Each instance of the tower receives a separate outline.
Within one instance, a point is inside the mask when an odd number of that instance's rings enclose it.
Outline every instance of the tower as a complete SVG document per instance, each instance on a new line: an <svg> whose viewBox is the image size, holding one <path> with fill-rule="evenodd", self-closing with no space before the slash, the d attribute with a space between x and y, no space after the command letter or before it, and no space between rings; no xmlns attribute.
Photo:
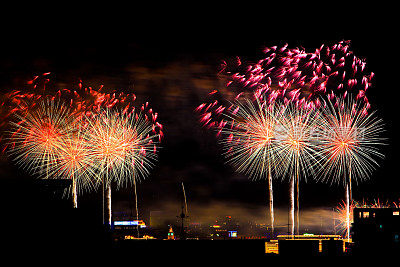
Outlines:
<svg viewBox="0 0 400 267"><path fill-rule="evenodd" d="M168 232L168 234L167 239L170 240L174 240L175 238L173 230L171 224Z"/></svg>

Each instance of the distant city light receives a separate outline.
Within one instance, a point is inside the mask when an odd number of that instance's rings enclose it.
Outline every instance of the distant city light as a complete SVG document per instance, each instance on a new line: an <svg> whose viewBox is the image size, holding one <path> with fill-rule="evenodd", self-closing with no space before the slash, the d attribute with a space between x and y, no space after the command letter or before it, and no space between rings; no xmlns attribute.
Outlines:
<svg viewBox="0 0 400 267"><path fill-rule="evenodd" d="M237 231L229 231L229 237L237 237Z"/></svg>
<svg viewBox="0 0 400 267"><path fill-rule="evenodd" d="M137 225L139 224L138 221L116 221L115 220L114 225L121 225L125 226L130 225Z"/></svg>
<svg viewBox="0 0 400 267"><path fill-rule="evenodd" d="M135 226L139 225L141 228L145 228L146 226L144 222L140 220L139 221L135 220L131 221L114 221L114 226Z"/></svg>

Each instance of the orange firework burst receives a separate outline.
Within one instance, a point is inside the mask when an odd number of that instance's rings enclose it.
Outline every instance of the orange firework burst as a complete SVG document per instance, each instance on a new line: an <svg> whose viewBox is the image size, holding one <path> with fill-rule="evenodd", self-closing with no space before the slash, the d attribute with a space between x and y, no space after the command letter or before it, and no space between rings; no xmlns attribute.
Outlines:
<svg viewBox="0 0 400 267"><path fill-rule="evenodd" d="M328 101L326 107L322 113L320 133L318 138L320 151L320 172L322 181L328 181L332 183L343 183L346 188L347 214L347 238L349 238L350 219L351 191L352 180L356 182L365 180L369 178L372 172L378 165L377 158L383 158L383 154L380 153L377 146L382 145L384 140L380 135L384 129L382 120L376 117L374 112L368 114L366 104L361 105L352 99L347 100L339 99L334 103Z"/></svg>
<svg viewBox="0 0 400 267"><path fill-rule="evenodd" d="M101 173L105 174L105 183L109 183L113 180L120 186L133 181L133 179L138 179L146 177L156 158L157 144L159 138L159 134L155 132L154 125L141 114L114 112L108 109L102 111L97 115L88 119L88 127L85 133L85 139L88 144L91 156L97 163L97 168Z"/></svg>
<svg viewBox="0 0 400 267"><path fill-rule="evenodd" d="M9 137L3 151L9 148L10 153L19 164L42 177L72 179L72 194L75 208L77 204L77 192L86 189L90 189L98 185L99 173L105 174L115 180L119 186L132 181L135 185L136 180L149 174L149 170L153 163L157 149L156 144L163 136L162 126L157 120L158 114L148 107L148 102L142 105L140 113L135 112L133 103L136 98L135 94L105 90L102 85L98 88L84 87L81 80L76 89L57 89L50 85L49 73L45 73L28 82L28 88L7 92L0 100L0 127L4 127L9 118L14 116L18 119L12 123L11 139ZM113 108L120 110L122 115L104 116L103 111ZM87 133L93 129L92 137L97 136L97 142L92 142ZM94 119L103 117L103 121ZM112 124L104 123L106 120Z"/></svg>
<svg viewBox="0 0 400 267"><path fill-rule="evenodd" d="M228 162L234 166L240 172L244 172L254 179L262 178L267 175L270 170L274 171L277 166L273 164L278 159L276 128L279 123L279 110L278 105L267 106L265 102L256 101L254 104L249 100L241 102L237 101L235 106L229 109L226 120L226 127L220 129L220 134L222 134L222 142Z"/></svg>
<svg viewBox="0 0 400 267"><path fill-rule="evenodd" d="M327 107L323 110L322 127L319 138L322 157L321 174L324 181L330 180L331 183L347 183L347 179L341 179L348 174L348 178L357 182L368 179L378 163L376 159L385 157L379 151L378 146L384 144L384 140L380 135L384 130L382 120L376 116L374 112L367 114L365 105L361 105L353 100L348 100L340 99L335 103L328 101Z"/></svg>
<svg viewBox="0 0 400 267"><path fill-rule="evenodd" d="M95 116L87 118L88 126L84 136L88 146L90 156L97 165L94 166L99 173L103 186L103 190L107 191L107 196L108 224L111 224L111 182L116 182L117 186L121 186L132 183L136 186L136 180L147 177L157 157L157 145L160 135L157 131L152 121L146 116L141 113L137 114L133 113L114 112L109 109L105 109Z"/></svg>
<svg viewBox="0 0 400 267"><path fill-rule="evenodd" d="M96 113L102 108L118 108L127 112L132 112L134 108L133 103L136 99L136 95L132 93L126 93L122 91L110 90L105 89L102 85L96 89L89 86L85 87L81 79L75 88L71 89L66 88L60 89L53 85L50 81L50 73L45 73L35 77L31 80L27 82L27 86L21 89L12 90L0 96L0 129L6 127L10 118L12 118L16 113L26 112L35 108L37 102L45 99L49 99L53 101L58 100L66 103L71 112L77 120ZM152 114L150 109L149 115L156 119L157 113ZM158 124L157 127L161 130L162 126ZM0 134L0 140L4 137ZM3 151L8 147L6 146Z"/></svg>
<svg viewBox="0 0 400 267"><path fill-rule="evenodd" d="M280 160L278 164L283 177L288 177L290 181L290 214L292 226L291 232L294 234L295 214L294 216L295 204L295 190L296 192L296 200L297 234L299 234L300 224L300 212L299 189L300 180L305 179L309 176L313 178L316 161L317 147L313 134L315 129L318 125L319 121L318 113L311 109L309 109L295 103L290 103L285 106L279 126L279 138L278 147Z"/></svg>
<svg viewBox="0 0 400 267"><path fill-rule="evenodd" d="M268 182L269 199L269 203L271 222L271 229L274 230L274 214L273 203L272 172L276 173L278 157L276 129L279 124L280 108L275 103L268 106L266 102L261 102L257 100L255 103L249 100L241 102L237 101L235 105L228 109L226 124L218 131L222 136L222 144L224 148L227 161L235 167L237 171L247 173L252 179L266 178Z"/></svg>
<svg viewBox="0 0 400 267"><path fill-rule="evenodd" d="M353 212L354 208L359 207L359 204L353 200L348 210L347 207L347 203L344 201L342 201L335 210L336 210L337 217L335 219L335 223L334 228L335 226L335 232L339 233L343 236L349 236L348 229L348 223L353 223Z"/></svg>
<svg viewBox="0 0 400 267"><path fill-rule="evenodd" d="M220 126L220 132L222 136L222 142L228 162L234 166L239 172L244 172L253 178L266 177L269 182L270 200L272 191L271 184L271 170L277 176L290 177L291 185L291 207L292 233L294 233L294 186L297 182L297 195L299 191L298 184L300 176L305 177L312 172L314 165L317 161L315 160L316 146L312 136L312 132L318 122L316 112L293 103L283 103L273 102L269 104L256 98L255 103L249 100L238 102L227 109L228 113L225 124ZM299 208L299 202L297 196L297 208Z"/></svg>
<svg viewBox="0 0 400 267"><path fill-rule="evenodd" d="M82 123L75 122L68 125L70 127L67 137L62 139L59 145L57 159L56 163L50 166L50 172L51 176L63 179L71 179L72 183L72 189L71 187L74 208L77 208L77 196L79 192L92 189L98 184L96 180L97 176L93 167L94 161L90 155L88 146L86 141L83 137L83 127Z"/></svg>
<svg viewBox="0 0 400 267"><path fill-rule="evenodd" d="M42 178L51 178L70 179L72 182L72 197L75 209L77 206L77 192L86 189L90 189L93 185L93 181L94 175L91 166L93 163L89 156L85 140L81 137L81 126L72 115L70 109L61 103L61 101L47 99L41 101L38 105L23 112L16 113L16 121L11 123L12 128L11 137L9 140L10 154L18 163L18 164Z"/></svg>
<svg viewBox="0 0 400 267"><path fill-rule="evenodd" d="M9 139L10 150L10 154L18 164L29 171L49 178L49 170L57 161L60 146L64 139L68 138L69 130L68 124L72 121L69 110L58 101L42 100L34 109L26 110L25 112L16 114L16 120L11 122L11 135Z"/></svg>
<svg viewBox="0 0 400 267"><path fill-rule="evenodd" d="M388 202L389 201L383 202L379 199L377 199L372 202L367 202L364 200L360 202L353 200L349 206L349 216L347 213L347 206L346 201L342 201L335 209L337 217L335 219L335 231L336 231L344 236L349 236L348 231L348 226L347 228L348 221L351 225L352 224L354 220L353 212L354 208L390 208L391 206ZM393 207L397 207L395 203L394 202Z"/></svg>

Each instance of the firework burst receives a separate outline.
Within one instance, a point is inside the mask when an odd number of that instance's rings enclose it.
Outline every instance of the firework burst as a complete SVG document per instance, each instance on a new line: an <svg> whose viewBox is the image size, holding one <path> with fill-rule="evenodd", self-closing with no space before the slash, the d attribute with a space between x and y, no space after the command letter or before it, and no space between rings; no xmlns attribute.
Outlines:
<svg viewBox="0 0 400 267"><path fill-rule="evenodd" d="M4 130L7 126L10 119L16 114L33 110L38 102L48 99L52 101L63 101L77 120L96 113L101 109L110 108L117 108L129 112L133 112L136 95L132 93L127 93L120 91L104 89L103 84L97 88L86 86L85 87L81 79L73 89L66 88L60 89L50 81L51 73L44 73L44 74L36 76L31 80L26 83L28 84L24 88L12 90L0 96L0 129ZM13 145L8 143L3 147L3 151L7 150L8 145ZM148 115L157 117L157 113ZM161 124L156 126L161 129ZM1 141L3 136L0 136Z"/></svg>
<svg viewBox="0 0 400 267"><path fill-rule="evenodd" d="M349 238L350 216L350 212L352 181L357 183L368 179L373 171L378 165L377 159L385 157L379 151L378 147L384 144L384 140L380 135L384 130L382 120L376 116L374 112L367 114L367 105L358 103L353 99L339 99L334 102L328 101L326 106L322 112L320 134L318 139L320 152L320 179L325 182L345 184L346 190L347 212L347 238Z"/></svg>
<svg viewBox="0 0 400 267"><path fill-rule="evenodd" d="M328 181L332 183L342 183L347 184L347 180L353 180L357 183L368 179L373 171L378 165L377 159L385 157L379 150L379 146L383 145L385 139L381 137L381 133L384 131L383 122L374 112L368 114L365 105L357 102L350 98L345 99L340 99L334 103L328 100L326 107L322 112L322 129L318 139L320 144L322 159L321 176L323 181ZM342 179L349 174L348 179Z"/></svg>
<svg viewBox="0 0 400 267"><path fill-rule="evenodd" d="M358 203L354 201L352 201L351 205L348 206L346 201L342 201L335 209L336 213L335 223L334 228L335 228L335 232L337 232L343 236L349 236L348 231L348 223L352 224L353 222L353 212L354 208L359 207Z"/></svg>
<svg viewBox="0 0 400 267"><path fill-rule="evenodd" d="M231 109L231 112L227 114L225 127L220 130L223 137L221 142L224 148L229 163L235 166L236 170L244 173L255 179L264 178L268 173L272 167L277 167L270 163L277 160L277 156L276 129L279 124L279 109L277 105L267 106L265 102L256 101L254 104L251 100L246 100L242 102L236 102L237 108Z"/></svg>
<svg viewBox="0 0 400 267"><path fill-rule="evenodd" d="M12 123L12 137L8 139L2 151L9 149L11 154L20 165L45 178L68 178L72 180L72 195L75 208L77 205L77 196L78 192L96 187L102 181L103 185L109 185L111 180L116 181L118 187L133 181L136 193L136 180L143 178L148 175L157 150L157 144L163 136L163 127L157 120L158 115L149 107L148 102L142 105L139 112L135 111L134 102L136 98L135 94L112 90L105 90L102 85L98 88L84 87L81 80L75 89L59 89L50 84L49 73L45 73L27 82L29 87L5 93L0 100L0 127L4 128L8 120L13 117L17 117L17 122ZM116 109L122 111L117 115L111 115L104 110ZM44 103L39 109L37 102L53 103L49 109ZM106 192L111 206L111 187ZM88 133L93 130L92 138L87 139ZM2 131L0 140L4 140ZM54 104L63 102L67 105ZM97 139L98 143L90 142Z"/></svg>
<svg viewBox="0 0 400 267"><path fill-rule="evenodd" d="M303 48L289 48L288 44L281 46L266 47L264 50L264 58L255 63L245 64L239 59L235 60L230 64L225 63L223 66L223 72L226 76L228 87L235 91L237 90L241 93L251 92L260 97L266 97L271 100L279 98L286 98L298 103L306 103L308 107L312 108L319 107L321 103L319 97L332 94L344 94L351 93L357 95L367 103L369 103L365 93L371 85L374 74L366 72L366 64L365 60L357 57L350 48L350 41L341 41L332 45L322 45L314 51L307 51Z"/></svg>
<svg viewBox="0 0 400 267"><path fill-rule="evenodd" d="M366 94L368 89L373 85L374 72L368 72L366 61L356 56L350 48L350 41L341 41L332 45L323 45L313 51L307 51L303 48L291 48L286 44L282 46L265 47L263 58L254 63L246 63L237 57L233 60L223 62L218 76L224 81L226 86L217 90L213 89L208 95L209 100L199 105L196 110L200 115L200 123L207 128L217 128L217 137L228 123L222 113L231 111L234 105L225 102L244 98L265 101L270 104L278 100L287 103L291 102L300 107L310 110L315 110L324 107L324 98L334 99L338 96L345 97L349 95L355 96L358 101L365 103L365 113L370 107ZM298 162L293 164L283 164L281 170L285 169L297 176L296 167L288 167L302 164ZM292 160L281 162L288 162L293 161L297 158L296 153L287 152L286 156ZM286 141L286 149L290 148L290 140ZM304 165L307 170L313 169Z"/></svg>
<svg viewBox="0 0 400 267"><path fill-rule="evenodd" d="M224 104L225 100L231 101L242 98L260 98L272 102L278 99L292 102L310 109L315 109L322 106L321 97L329 96L333 98L337 96L346 97L349 93L366 104L367 109L370 105L366 95L369 88L373 85L374 73L368 72L366 61L356 56L350 47L350 41L342 41L329 45L323 45L313 51L306 51L303 47L290 48L289 45L265 47L263 58L254 63L252 62L247 63L237 57L233 60L223 62L218 76L225 82L225 86L217 90L213 89L208 95L209 101L200 104L195 110L201 114L200 122L206 127L219 127L221 120L221 114L230 104Z"/></svg>
<svg viewBox="0 0 400 267"><path fill-rule="evenodd" d="M282 114L278 131L278 143L279 159L278 166L282 177L288 177L290 182L290 216L292 224L291 233L294 234L295 222L295 217L294 213L295 207L295 192L296 190L297 226L297 234L299 234L300 220L300 212L299 189L300 180L305 180L309 177L313 178L315 175L314 171L318 163L317 158L317 146L315 142L315 130L319 123L319 114L313 110L308 109L294 103L290 103L285 106Z"/></svg>
<svg viewBox="0 0 400 267"><path fill-rule="evenodd" d="M232 107L228 108L228 114L225 119L226 124L221 127L218 134L222 135L222 143L228 163L232 164L237 171L245 173L254 179L266 177L269 185L270 201L271 224L273 228L272 176L279 177L290 177L291 185L290 191L291 201L292 234L294 231L294 186L297 185L297 220L299 229L299 183L300 177L306 177L313 173L314 165L318 162L315 155L317 150L313 137L313 132L317 125L318 119L317 113L294 104L290 103L260 101L256 99L255 101L246 100L242 102L238 101Z"/></svg>
<svg viewBox="0 0 400 267"><path fill-rule="evenodd" d="M88 127L84 137L88 145L90 157L97 163L96 168L103 184L103 189L107 191L107 195L108 223L111 224L111 182L115 182L118 187L132 183L136 186L136 180L144 178L148 175L156 160L157 145L160 136L152 122L148 120L146 116L141 113L137 114L133 113L115 112L109 109L105 109L98 114L87 119Z"/></svg>
<svg viewBox="0 0 400 267"><path fill-rule="evenodd" d="M72 119L68 108L57 101L45 100L39 103L35 108L19 113L15 114L15 121L11 121L11 131L10 138L8 139L10 147L10 154L13 158L20 166L29 171L49 179L49 172L51 167L55 165L58 159L59 151L62 142L68 137L70 128L69 125Z"/></svg>
<svg viewBox="0 0 400 267"><path fill-rule="evenodd" d="M80 122L74 122L69 125L70 128L67 135L59 144L57 158L56 162L49 167L50 176L65 179L70 179L72 182L72 187L71 189L74 209L78 207L77 199L78 193L85 191L89 191L97 187L98 181L93 180L97 178L97 176L94 167L95 163L93 158L89 152L90 151L86 141L83 137L83 129L84 125Z"/></svg>
<svg viewBox="0 0 400 267"><path fill-rule="evenodd" d="M91 166L93 163L87 153L87 146L81 135L81 126L71 113L70 109L65 106L62 102L57 100L43 99L35 106L23 112L16 113L16 120L11 123L12 131L9 140L10 154L19 165L41 178L52 178L69 179L73 182L71 189L74 209L77 207L77 192L92 188L93 184L93 175Z"/></svg>
<svg viewBox="0 0 400 267"><path fill-rule="evenodd" d="M268 182L269 194L269 203L272 232L274 228L273 194L272 183L272 173L277 165L278 156L276 134L276 129L279 124L280 108L276 105L269 105L265 102L256 101L255 103L249 100L241 102L237 101L234 108L229 109L230 112L226 114L226 125L218 131L224 137L221 139L227 162L234 166L238 172L242 172L248 175L253 179L266 178Z"/></svg>
<svg viewBox="0 0 400 267"><path fill-rule="evenodd" d="M343 236L348 237L348 221L351 225L355 219L353 214L354 208L384 208L397 207L395 202L391 206L388 201L384 202L383 203L380 199L376 199L372 202L368 202L364 200L360 202L352 199L351 203L348 210L347 207L346 201L342 201L335 209L336 213L335 222L335 230ZM348 217L347 210L349 212L350 216Z"/></svg>

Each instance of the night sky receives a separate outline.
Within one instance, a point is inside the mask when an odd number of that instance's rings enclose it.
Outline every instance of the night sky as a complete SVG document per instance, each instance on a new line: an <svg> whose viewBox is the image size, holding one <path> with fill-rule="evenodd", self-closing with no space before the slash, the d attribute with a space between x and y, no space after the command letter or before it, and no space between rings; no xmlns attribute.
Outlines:
<svg viewBox="0 0 400 267"><path fill-rule="evenodd" d="M249 61L261 59L263 47L288 43L290 48L301 46L310 52L324 43L331 44L341 40L351 40L351 48L357 56L366 59L368 69L376 74L374 86L369 89L368 95L373 110L377 109L386 124L388 144L383 151L386 157L368 182L354 187L353 195L356 200L369 199L394 200L400 198L397 168L399 146L394 129L399 122L398 113L398 49L395 41L396 31L391 14L380 17L379 9L348 9L344 7L332 13L319 12L310 10L285 12L281 8L270 10L264 14L234 13L225 10L210 17L205 13L195 16L160 12L138 18L135 11L129 16L104 13L91 15L74 9L62 16L46 13L21 13L1 26L3 30L0 53L0 90L5 91L25 86L25 82L34 76L46 72L52 72L51 80L56 86L73 88L81 78L86 86L122 89L137 94L137 104L149 101L154 110L159 113L159 121L165 126L165 135L160 152L159 162L148 178L139 184L138 191L140 215L147 221L151 210L166 210L178 216L182 192L180 182L184 182L189 203L189 210L194 218L233 215L259 220L265 218L267 199L266 181L251 181L244 175L235 173L232 168L224 163L220 147L214 135L200 126L194 109L205 100L207 93L222 86L216 75L223 60L238 56ZM300 201L305 216L319 210L332 210L344 197L344 187L318 184L310 181L301 184ZM133 195L130 188L113 193L113 212L130 212L133 205ZM275 205L283 214L288 204L287 182L276 181L274 185ZM14 166L8 160L2 159L1 179L34 179ZM99 193L89 193L79 199L82 209L100 209ZM17 21L25 22L17 25Z"/></svg>

